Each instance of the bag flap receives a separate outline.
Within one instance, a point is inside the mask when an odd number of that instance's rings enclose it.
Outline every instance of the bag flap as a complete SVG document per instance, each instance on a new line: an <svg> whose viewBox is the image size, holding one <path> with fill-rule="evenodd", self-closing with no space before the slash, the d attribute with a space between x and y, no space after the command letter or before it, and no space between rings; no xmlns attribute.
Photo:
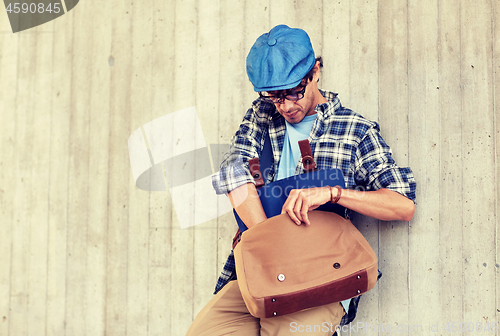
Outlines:
<svg viewBox="0 0 500 336"><path fill-rule="evenodd" d="M291 220L287 214L278 215L265 221L246 231L242 234L239 251L243 265L237 265L237 269L243 267L245 279L250 294L256 298L289 293L303 289L318 286L344 277L375 265L377 261L375 253L368 243L351 222L334 213L314 210L308 214L311 222L310 226L302 225L298 226Z"/></svg>

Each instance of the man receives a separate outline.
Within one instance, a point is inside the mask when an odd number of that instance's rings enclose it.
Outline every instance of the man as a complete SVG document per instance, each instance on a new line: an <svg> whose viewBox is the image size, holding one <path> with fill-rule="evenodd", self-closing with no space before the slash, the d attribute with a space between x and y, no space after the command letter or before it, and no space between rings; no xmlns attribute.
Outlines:
<svg viewBox="0 0 500 336"><path fill-rule="evenodd" d="M218 194L227 193L239 216L249 229L253 226L267 219L257 194L253 179L248 167L248 160L261 154L266 133L270 136L274 162L268 174L268 182L303 173L297 141L305 139L309 140L318 169L340 168L344 176L347 187L343 190L328 187L294 190L290 193L282 209L298 225L310 225L308 212L333 199L338 199L338 204L364 215L383 220L411 220L415 209L414 202L416 185L410 168L398 168L392 158L390 149L379 134L378 124L367 120L352 111L342 107L336 94L320 90L317 85L320 74L321 59L316 59L308 35L302 30L279 25L257 39L247 57L247 75L260 96L248 111L233 139L230 153L222 164L219 174L214 177L213 184ZM206 307L198 314L187 335L285 335L303 331L314 331L316 335L332 335L332 330L323 326L349 323L355 316L359 298L314 308L292 314L260 320L251 316L246 308L239 291L234 268L234 259L231 253L216 288L216 294ZM312 328L320 324L323 328Z"/></svg>

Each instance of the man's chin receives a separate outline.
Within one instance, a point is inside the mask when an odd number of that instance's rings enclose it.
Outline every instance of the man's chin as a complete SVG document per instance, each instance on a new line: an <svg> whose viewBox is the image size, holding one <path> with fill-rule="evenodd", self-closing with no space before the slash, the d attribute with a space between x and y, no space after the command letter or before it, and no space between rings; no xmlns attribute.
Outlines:
<svg viewBox="0 0 500 336"><path fill-rule="evenodd" d="M303 114L299 112L294 112L296 113L288 114L284 115L284 117L289 123L294 124L301 122L303 120L304 116Z"/></svg>

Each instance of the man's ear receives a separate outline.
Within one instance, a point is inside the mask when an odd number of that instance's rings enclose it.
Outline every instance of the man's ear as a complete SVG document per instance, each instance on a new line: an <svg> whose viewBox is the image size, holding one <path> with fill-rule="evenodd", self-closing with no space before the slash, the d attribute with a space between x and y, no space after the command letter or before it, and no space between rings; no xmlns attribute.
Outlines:
<svg viewBox="0 0 500 336"><path fill-rule="evenodd" d="M313 68L314 72L313 77L313 81L319 82L320 68L320 62L318 61L317 60Z"/></svg>

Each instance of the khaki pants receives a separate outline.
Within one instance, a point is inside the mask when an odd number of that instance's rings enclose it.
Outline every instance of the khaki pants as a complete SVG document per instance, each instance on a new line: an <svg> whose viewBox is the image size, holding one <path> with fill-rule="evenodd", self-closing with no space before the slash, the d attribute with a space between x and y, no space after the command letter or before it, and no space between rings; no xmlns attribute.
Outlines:
<svg viewBox="0 0 500 336"><path fill-rule="evenodd" d="M193 322L186 336L219 336L224 335L253 336L298 335L320 335L331 336L335 331L335 326L339 324L345 310L339 302L313 308L287 315L261 319L251 316L244 302L239 289L237 280L230 282L210 300L208 304L202 309Z"/></svg>

